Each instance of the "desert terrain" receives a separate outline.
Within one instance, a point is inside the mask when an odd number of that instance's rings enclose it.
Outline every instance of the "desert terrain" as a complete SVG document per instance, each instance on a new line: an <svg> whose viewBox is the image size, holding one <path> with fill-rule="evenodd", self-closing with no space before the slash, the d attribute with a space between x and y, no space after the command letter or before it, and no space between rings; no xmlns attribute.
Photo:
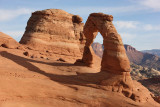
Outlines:
<svg viewBox="0 0 160 107"><path fill-rule="evenodd" d="M140 107L138 106L145 107L155 107L160 105L153 100L153 99L148 102L136 102L120 93L108 91L103 87L99 84L99 80L104 78L105 76L98 73L99 69L85 67L81 66L76 66L71 62L67 61L65 62L56 60L60 57L46 57L50 60L43 58L31 58L24 55L25 50L13 49L8 49L1 47L0 50L0 76L1 74L0 83L0 106L3 107L29 107L27 106L34 107L62 107L66 106L71 107L69 106L82 107L118 107L116 106L123 107ZM145 89L142 91L149 91L139 83L135 81L136 87L143 88Z"/></svg>
<svg viewBox="0 0 160 107"><path fill-rule="evenodd" d="M159 107L160 104L153 99L154 95L140 83L135 80L132 80L130 74L130 64L125 51L121 38L113 24L112 25L113 16L100 13L92 13L89 17L88 25L84 25L80 16L71 14L59 9L46 9L48 10L37 11L33 13L28 22L23 37L19 43L9 36L1 32L0 35L0 85L0 107ZM109 36L102 35L106 38L105 47L110 53L105 52L106 57L102 58L102 63L101 58L95 55L91 47L93 37L89 37L93 32L90 33L91 30L95 30L95 33L100 26L108 29L103 29L103 32L107 32ZM81 59L82 64L76 64L77 59ZM86 27L87 31L84 34L83 28ZM95 17L95 25L91 23ZM99 25L101 22L105 23L105 26ZM105 58L111 58L107 63ZM87 30L96 26L96 29ZM85 64L91 65L93 66L85 66Z"/></svg>

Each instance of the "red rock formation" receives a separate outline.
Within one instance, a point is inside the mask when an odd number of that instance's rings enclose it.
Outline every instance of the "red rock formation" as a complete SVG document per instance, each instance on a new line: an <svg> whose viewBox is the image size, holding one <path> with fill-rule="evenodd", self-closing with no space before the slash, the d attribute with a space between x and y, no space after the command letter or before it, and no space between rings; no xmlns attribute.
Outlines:
<svg viewBox="0 0 160 107"><path fill-rule="evenodd" d="M91 45L98 32L100 32L103 37L104 41L103 43L104 47L104 52L101 65L101 70L113 73L120 74L123 72L130 72L130 68L129 61L126 55L124 46L123 45L120 35L117 32L113 24L112 23L113 16L104 14L102 13L91 13L84 27L84 34L86 38L86 42L83 55L82 61L85 63L90 66L92 64L93 56L92 58L93 51L91 47Z"/></svg>
<svg viewBox="0 0 160 107"><path fill-rule="evenodd" d="M124 45L124 46L126 50L126 51L130 51L134 52L137 51L135 48L129 45Z"/></svg>
<svg viewBox="0 0 160 107"><path fill-rule="evenodd" d="M62 55L73 56L81 56L83 49L83 48L85 41L84 37L82 32L84 24L82 23L82 19L81 17L77 15L73 15L66 12L62 10L58 9L46 9L48 10L37 11L33 13L29 20L27 24L26 30L20 42L21 44L25 44L34 50L47 51L53 52L53 53Z"/></svg>
<svg viewBox="0 0 160 107"><path fill-rule="evenodd" d="M83 55L82 60L76 60L78 61L74 64L83 63L84 65L91 66L93 63L93 57L94 53L92 49L91 45L98 32L100 32L103 37L103 42L104 50L101 65L101 72L104 73L104 72L107 73L103 75L108 75L108 76L105 80L101 81L101 85L107 86L107 89L110 90L122 93L126 96L131 98L137 101L138 100L137 97L138 96L134 91L138 92L133 87L133 82L130 75L130 63L126 54L125 49L120 36L117 32L116 29L112 23L113 17L114 16L104 14L102 13L92 13L88 18L88 19L84 27L84 31L83 31L86 38L86 42ZM143 99L142 97L141 101Z"/></svg>
<svg viewBox="0 0 160 107"><path fill-rule="evenodd" d="M19 43L11 37L1 32L0 33L0 46L7 48L17 48L19 45Z"/></svg>
<svg viewBox="0 0 160 107"><path fill-rule="evenodd" d="M124 45L126 50L126 53L130 61L136 64L140 64L143 58L144 54L142 52L138 51L133 47L129 45Z"/></svg>

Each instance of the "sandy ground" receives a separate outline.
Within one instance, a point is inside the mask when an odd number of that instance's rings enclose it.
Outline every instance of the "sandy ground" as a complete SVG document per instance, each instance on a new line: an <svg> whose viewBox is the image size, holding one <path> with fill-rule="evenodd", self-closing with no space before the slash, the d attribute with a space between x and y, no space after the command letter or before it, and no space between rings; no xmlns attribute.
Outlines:
<svg viewBox="0 0 160 107"><path fill-rule="evenodd" d="M80 66L75 66L70 62L65 62L57 61L56 62L57 58L49 58L49 60L44 58L30 58L24 55L23 54L24 50L12 49L8 49L0 47L0 107L160 107L158 103L151 101L143 103L144 102L136 102L131 99L126 97L120 93L107 91L100 87L99 82L102 78L103 74L98 73L99 69L97 68L91 68Z"/></svg>

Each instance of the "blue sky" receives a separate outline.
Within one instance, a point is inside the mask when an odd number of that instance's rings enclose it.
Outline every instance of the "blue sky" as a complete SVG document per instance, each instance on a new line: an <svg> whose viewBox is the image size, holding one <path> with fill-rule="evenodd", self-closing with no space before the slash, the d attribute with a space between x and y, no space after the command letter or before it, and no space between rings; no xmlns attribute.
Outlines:
<svg viewBox="0 0 160 107"><path fill-rule="evenodd" d="M53 8L58 9L62 9L70 13L79 15L83 18L83 22L85 23L89 14L95 12L102 12L106 14L110 14L114 16L114 20L113 22L117 29L119 34L121 35L123 40L124 44L128 44L133 46L134 47L138 50L155 49L160 49L160 0L0 0L0 31L5 33L11 36L18 41L19 41L23 34L28 20L31 15L31 13L37 10L40 10ZM95 42L99 42L101 43L103 42L102 38L100 34L98 34L96 40L95 38Z"/></svg>

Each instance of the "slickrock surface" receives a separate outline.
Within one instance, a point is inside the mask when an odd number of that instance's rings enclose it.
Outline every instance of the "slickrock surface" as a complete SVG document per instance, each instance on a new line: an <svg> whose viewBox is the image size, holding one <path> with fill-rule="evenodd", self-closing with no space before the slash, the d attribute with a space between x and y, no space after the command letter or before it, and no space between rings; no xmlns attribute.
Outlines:
<svg viewBox="0 0 160 107"><path fill-rule="evenodd" d="M7 48L17 48L19 45L19 43L11 37L1 32L0 33L0 46Z"/></svg>
<svg viewBox="0 0 160 107"><path fill-rule="evenodd" d="M83 19L79 16L70 14L62 10L58 9L46 9L48 10L37 11L33 13L29 20L27 24L26 30L20 42L21 44L25 44L26 45L30 48L34 50L43 51L47 51L51 52L55 54L65 55L67 56L80 57L82 54L83 48L85 41L85 39L82 32L84 24L82 22Z"/></svg>
<svg viewBox="0 0 160 107"><path fill-rule="evenodd" d="M128 107L157 107L160 105L154 101L149 91L139 83L131 80L129 62L120 36L117 32L112 23L113 17L102 13L95 13L91 14L86 23L83 30L82 18L77 15L73 15L58 9L49 9L47 10L34 12L29 20L24 34L20 42L25 45L16 49L9 49L1 47L0 48L0 107L46 107L119 107L117 106ZM93 51L91 45L98 31L101 33L104 39L104 52L102 62L100 67L100 59L95 56ZM80 66L75 64L73 59L80 57L83 51L83 59L78 61L91 67ZM86 44L85 41L85 36L86 38Z"/></svg>
<svg viewBox="0 0 160 107"><path fill-rule="evenodd" d="M144 96L148 96L147 103L145 98L142 102L137 101L137 102L131 99L126 97L122 94L116 92L116 88L114 91L105 90L105 86L100 85L101 80L107 78L107 72L97 72L101 70L82 66L75 66L73 63L57 61L58 58L54 57L54 58L49 57L48 56L49 60L42 58L30 58L27 56L22 55L25 51L17 49L9 49L0 47L0 87L1 85L0 92L0 107L159 107L160 105L153 100L150 95L150 92L139 83L135 81L132 81L139 92L145 92ZM31 53L31 50L27 50L27 52Z"/></svg>

